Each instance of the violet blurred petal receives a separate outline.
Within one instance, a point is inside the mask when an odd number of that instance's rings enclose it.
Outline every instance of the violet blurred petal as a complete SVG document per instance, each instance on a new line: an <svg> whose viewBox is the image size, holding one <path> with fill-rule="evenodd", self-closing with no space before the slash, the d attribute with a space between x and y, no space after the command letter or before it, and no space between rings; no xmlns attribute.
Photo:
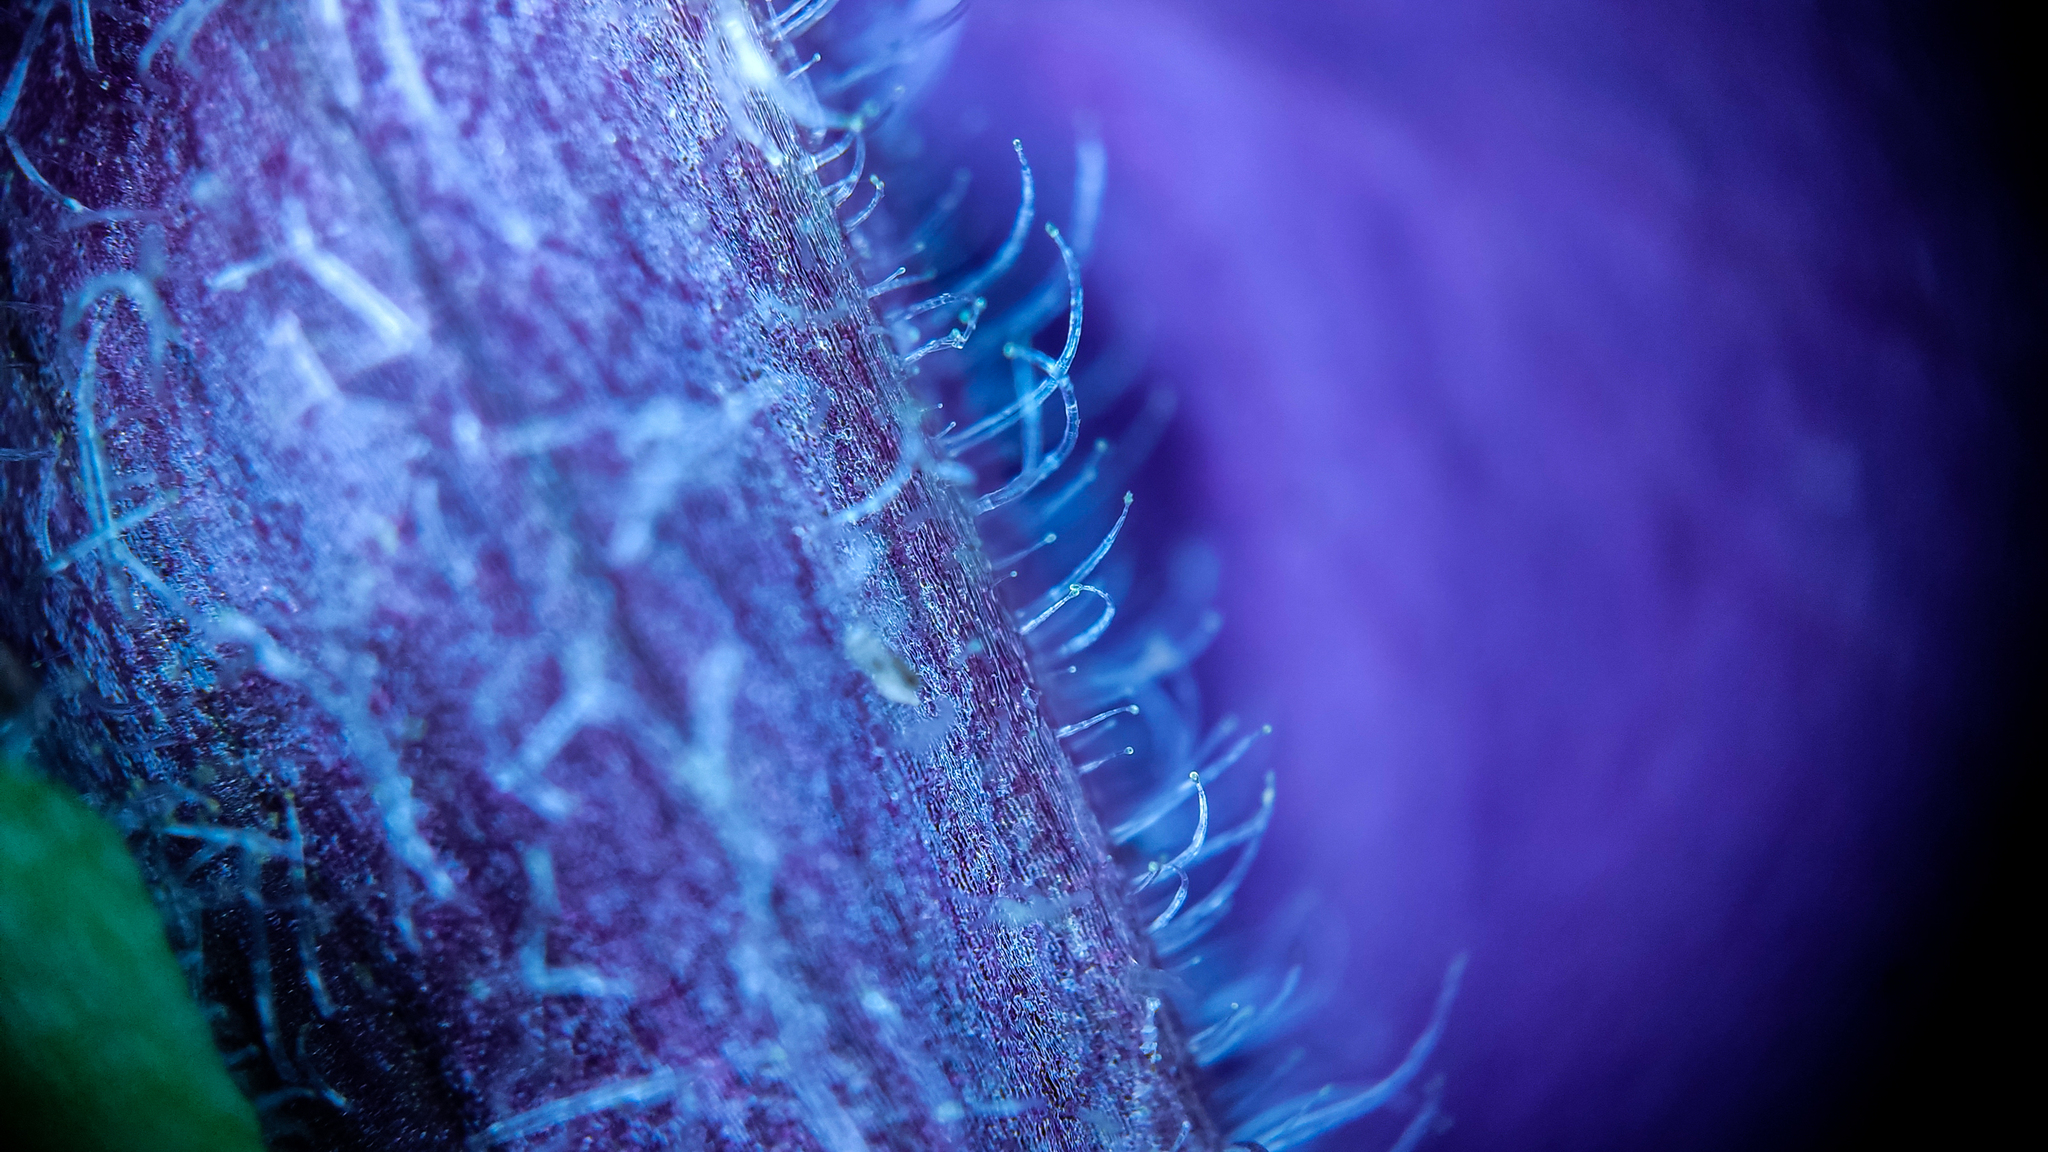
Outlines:
<svg viewBox="0 0 2048 1152"><path fill-rule="evenodd" d="M1033 138L1092 117L1115 161L1090 292L1151 356L1150 382L1181 397L1184 429L1161 501L1216 543L1228 627L1202 677L1214 693L1274 721L1282 783L1262 866L1239 901L1268 909L1280 937L1304 887L1322 898L1303 935L1337 966L1303 1034L1315 1070L1386 1068L1415 1035L1446 957L1470 946L1468 993L1446 1039L1448 1143L1464 1147L1720 1147L1809 1083L1905 894L1949 710L1971 657L1968 605L1983 565L1972 456L1986 439L1986 392L1954 322L1973 293L1905 194L1874 130L1825 65L1823 21L1805 6L1162 4L1155 2L983 4L924 119L937 149L968 153L981 124Z"/></svg>

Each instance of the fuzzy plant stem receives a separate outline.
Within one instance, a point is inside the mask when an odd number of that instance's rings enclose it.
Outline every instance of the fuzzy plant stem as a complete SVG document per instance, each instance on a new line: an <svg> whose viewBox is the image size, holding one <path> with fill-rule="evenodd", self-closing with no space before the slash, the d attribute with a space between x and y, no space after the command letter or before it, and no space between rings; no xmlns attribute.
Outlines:
<svg viewBox="0 0 2048 1152"><path fill-rule="evenodd" d="M13 3L0 26L10 366L0 405L0 633L41 675L33 751L128 834L183 966L274 1148L1216 1149L1162 977L1035 687L1023 642L997 602L964 497L943 478L810 154L838 124L783 73L773 25L735 2L485 5L389 0L56 6Z"/></svg>

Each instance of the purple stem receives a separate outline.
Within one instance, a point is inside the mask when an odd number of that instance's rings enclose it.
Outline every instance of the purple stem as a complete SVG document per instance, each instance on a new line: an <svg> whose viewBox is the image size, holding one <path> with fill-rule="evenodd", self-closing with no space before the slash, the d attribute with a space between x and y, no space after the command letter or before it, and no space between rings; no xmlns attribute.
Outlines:
<svg viewBox="0 0 2048 1152"><path fill-rule="evenodd" d="M28 60L7 128L27 159L6 189L12 383L0 405L4 639L41 668L40 754L132 833L184 961L276 1145L407 1149L671 1146L747 1149L1217 1147L1150 948L1040 700L1019 634L994 595L962 494L940 479L848 238L807 155L829 123L734 3L484 6L371 0L282 6L191 2L97 15L95 72L54 35L0 37Z"/></svg>

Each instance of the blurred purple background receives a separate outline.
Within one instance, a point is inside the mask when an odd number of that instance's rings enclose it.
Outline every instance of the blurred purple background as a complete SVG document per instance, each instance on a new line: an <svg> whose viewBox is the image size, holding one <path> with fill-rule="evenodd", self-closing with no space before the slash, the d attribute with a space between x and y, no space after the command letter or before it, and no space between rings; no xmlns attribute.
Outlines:
<svg viewBox="0 0 2048 1152"><path fill-rule="evenodd" d="M1898 9L1784 4L979 2L922 115L927 161L973 162L982 187L1005 187L1006 139L1021 134L1055 190L1077 113L1094 118L1110 151L1110 191L1090 282L1090 342L1143 349L1147 384L1176 393L1180 412L1138 506L1156 564L1174 539L1198 536L1217 551L1226 632L1199 669L1211 704L1275 723L1280 810L1238 921L1240 964L1310 962L1322 1001L1290 1042L1310 1049L1302 1075L1363 1081L1389 1068L1421 1025L1447 958L1470 948L1471 970L1443 1055L1450 1148L1825 1147L1924 1124L1953 1136L1994 1106L1949 1095L1997 1091L1964 1020L2001 999L1991 908L1982 812L2019 753L2005 742L2002 646L2034 625L2008 598L2022 570L2010 536L2022 441L2005 387L2026 352L2012 218L2000 218L1997 120L1953 132L1991 90L1971 54ZM1346 1128L1324 1147L1385 1147L1400 1120ZM1002 196L981 195L982 231L1001 230Z"/></svg>

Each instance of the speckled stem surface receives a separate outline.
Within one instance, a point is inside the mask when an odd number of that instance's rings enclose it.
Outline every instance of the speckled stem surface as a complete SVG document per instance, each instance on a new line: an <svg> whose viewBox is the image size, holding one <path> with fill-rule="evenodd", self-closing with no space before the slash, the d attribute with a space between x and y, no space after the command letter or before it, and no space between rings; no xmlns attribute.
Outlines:
<svg viewBox="0 0 2048 1152"><path fill-rule="evenodd" d="M798 88L770 79L754 13L704 2L537 5L311 0L98 10L90 71L64 9L15 5L0 27L0 63L28 55L6 128L22 155L4 189L11 378L0 404L0 549L7 587L0 634L44 679L32 730L40 759L128 829L221 1042L278 1148L1215 1148L1174 1018L1097 823L1041 709L1015 624L997 601L960 492L934 474L897 357L867 303L863 268L806 152L835 135Z"/></svg>

